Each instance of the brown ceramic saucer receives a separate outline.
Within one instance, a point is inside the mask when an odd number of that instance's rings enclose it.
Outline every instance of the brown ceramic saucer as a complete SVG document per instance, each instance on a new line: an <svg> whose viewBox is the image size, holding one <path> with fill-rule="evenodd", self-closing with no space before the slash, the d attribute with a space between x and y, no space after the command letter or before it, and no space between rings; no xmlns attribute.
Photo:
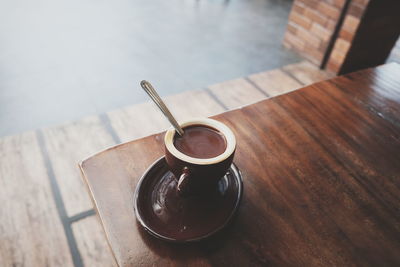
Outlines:
<svg viewBox="0 0 400 267"><path fill-rule="evenodd" d="M237 210L240 202L243 190L242 177L237 167L233 163L226 175L221 179L214 191L201 196L193 196L183 197L179 196L176 189L177 183L175 178L172 173L168 170L164 156L153 164L145 173L140 180L136 188L134 195L134 206L137 219L146 231L158 238L172 242L190 242L202 240L214 234L226 226Z"/></svg>

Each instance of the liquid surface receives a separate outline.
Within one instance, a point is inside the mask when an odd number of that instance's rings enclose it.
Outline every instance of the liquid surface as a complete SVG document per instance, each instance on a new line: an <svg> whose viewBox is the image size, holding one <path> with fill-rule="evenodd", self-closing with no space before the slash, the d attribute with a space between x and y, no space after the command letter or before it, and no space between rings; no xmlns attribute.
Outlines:
<svg viewBox="0 0 400 267"><path fill-rule="evenodd" d="M191 157L204 159L211 158L215 157L221 154L225 151L227 146L225 137L218 131L208 127L195 125L184 128L184 136L175 135L174 140L174 146L181 152Z"/></svg>

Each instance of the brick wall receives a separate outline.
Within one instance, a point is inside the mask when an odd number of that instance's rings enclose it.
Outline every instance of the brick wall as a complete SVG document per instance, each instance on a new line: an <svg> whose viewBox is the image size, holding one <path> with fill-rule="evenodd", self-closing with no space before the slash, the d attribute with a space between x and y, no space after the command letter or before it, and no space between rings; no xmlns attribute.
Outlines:
<svg viewBox="0 0 400 267"><path fill-rule="evenodd" d="M296 51L319 66L324 56L329 42L334 31L343 6L346 0L295 0L290 14L287 29L284 40L285 47L292 49Z"/></svg>
<svg viewBox="0 0 400 267"><path fill-rule="evenodd" d="M319 66L327 52L328 45L332 38L342 12L343 12L346 0L295 0L290 14L287 29L284 40L284 46L294 50L312 62ZM369 0L352 0L349 5L337 38L334 42L332 51L327 61L326 68L332 72L337 73L346 56L351 44L353 37L357 30L358 26Z"/></svg>
<svg viewBox="0 0 400 267"><path fill-rule="evenodd" d="M333 49L327 63L326 68L328 70L335 73L339 72L341 66L351 45L354 36L358 28L360 21L365 10L370 0L352 0L350 4L341 28L339 32L338 37L335 42Z"/></svg>

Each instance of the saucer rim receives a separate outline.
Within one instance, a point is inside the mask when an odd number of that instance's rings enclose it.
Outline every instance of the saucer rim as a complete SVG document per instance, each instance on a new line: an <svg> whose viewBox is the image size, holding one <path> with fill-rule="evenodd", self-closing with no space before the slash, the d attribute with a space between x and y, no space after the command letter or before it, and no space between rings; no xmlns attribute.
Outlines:
<svg viewBox="0 0 400 267"><path fill-rule="evenodd" d="M190 239L186 239L180 240L165 236L155 231L145 223L143 219L138 210L137 204L140 192L139 191L144 180L148 174L157 164L161 164L160 162L164 160L165 162L165 155L156 160L148 167L139 180L137 184L134 192L133 203L134 212L137 220L144 229L153 236L159 239L173 243L187 243L198 242L206 239L210 237L225 228L231 220L237 211L243 195L243 181L241 172L234 162L228 169L232 169L235 173L236 180L238 181L238 192L235 204L232 211L223 224L218 227L206 235Z"/></svg>

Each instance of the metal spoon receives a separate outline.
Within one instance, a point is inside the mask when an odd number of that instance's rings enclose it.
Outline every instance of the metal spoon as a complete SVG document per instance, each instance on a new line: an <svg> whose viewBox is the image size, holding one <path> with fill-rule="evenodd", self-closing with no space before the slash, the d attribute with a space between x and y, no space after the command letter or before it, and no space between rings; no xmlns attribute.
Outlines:
<svg viewBox="0 0 400 267"><path fill-rule="evenodd" d="M148 81L144 80L142 80L140 84L141 86L144 90L158 107L169 121L181 137L185 133L178 123L165 104L154 88Z"/></svg>

